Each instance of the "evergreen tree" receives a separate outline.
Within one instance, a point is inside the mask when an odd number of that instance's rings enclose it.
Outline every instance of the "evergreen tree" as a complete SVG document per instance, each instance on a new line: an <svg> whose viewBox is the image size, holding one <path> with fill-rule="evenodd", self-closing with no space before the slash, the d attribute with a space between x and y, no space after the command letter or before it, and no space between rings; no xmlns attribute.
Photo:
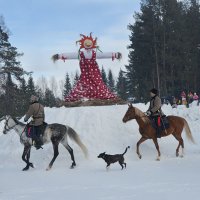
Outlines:
<svg viewBox="0 0 200 200"><path fill-rule="evenodd" d="M108 83L108 81L106 73L103 67L102 65L101 74L103 81L105 84L106 86Z"/></svg>
<svg viewBox="0 0 200 200"><path fill-rule="evenodd" d="M4 90L3 87L5 84L5 79L6 81L5 74L1 73L1 67L0 69L0 95L4 94Z"/></svg>
<svg viewBox="0 0 200 200"><path fill-rule="evenodd" d="M149 99L148 92L153 86L160 90L160 95L179 95L181 90L187 90L198 89L198 85L200 84L200 69L199 67L200 53L197 47L200 42L200 30L199 26L200 22L200 10L198 1L190 0L189 5L187 0L183 1L171 0L166 1L164 0L143 0L141 3L141 12L134 14L134 24L129 24L128 28L131 32L130 39L131 43L129 46L129 63L126 67L127 71L127 85L130 96L134 96L140 99Z"/></svg>
<svg viewBox="0 0 200 200"><path fill-rule="evenodd" d="M120 72L119 73L117 82L116 87L118 96L122 99L126 100L128 96L127 88L126 77L124 74L124 73L120 68Z"/></svg>
<svg viewBox="0 0 200 200"><path fill-rule="evenodd" d="M3 17L0 17L0 64L1 86L1 94L2 100L1 102L3 110L1 111L0 111L2 116L3 115L9 114L14 116L18 115L17 111L18 107L17 103L19 98L19 92L17 84L21 82L23 79L23 75L28 73L23 70L20 66L20 62L16 59L20 56L22 56L22 54L18 53L17 48L12 46L9 41L9 34L7 29L4 23Z"/></svg>
<svg viewBox="0 0 200 200"><path fill-rule="evenodd" d="M30 76L28 80L27 88L27 92L30 98L31 95L36 95L36 91L34 81L32 76Z"/></svg>
<svg viewBox="0 0 200 200"><path fill-rule="evenodd" d="M55 107L56 105L56 99L52 91L48 88L47 88L45 92L44 101L44 106L51 107Z"/></svg>
<svg viewBox="0 0 200 200"><path fill-rule="evenodd" d="M114 92L116 91L115 86L115 82L113 76L113 74L111 70L109 70L108 75L108 86L111 91Z"/></svg>
<svg viewBox="0 0 200 200"><path fill-rule="evenodd" d="M165 1L163 0L161 8L162 10L161 14L162 24L162 32L160 33L161 37L161 53L162 51L161 58L161 64L162 72L160 75L162 79L161 87L161 91L165 94L169 94L173 95L177 93L177 91L184 87L183 81L184 77L181 76L184 74L186 64L185 55L185 38L184 34L185 24L185 13L183 7L182 2L177 2L177 0L173 0ZM179 76L181 78L175 78Z"/></svg>
<svg viewBox="0 0 200 200"><path fill-rule="evenodd" d="M75 76L73 82L73 86L75 86L79 79L79 75L77 71L75 74Z"/></svg>
<svg viewBox="0 0 200 200"><path fill-rule="evenodd" d="M45 92L43 92L43 89L38 86L37 85L35 89L36 91L36 95L39 99L39 102L43 105L45 105ZM46 89L45 90L46 92Z"/></svg>
<svg viewBox="0 0 200 200"><path fill-rule="evenodd" d="M148 96L147 91L149 87L155 87L156 81L156 56L155 52L158 52L156 42L157 38L155 36L155 29L156 19L154 15L153 8L149 1L145 2L145 3L149 2L149 4L147 5L143 3L141 5L141 13L136 13L134 17L135 19L135 24L133 25L129 24L128 28L131 32L130 38L131 44L127 47L130 49L129 56L129 65L126 66L127 72L127 85L129 92L129 96L134 96L140 99L146 95L146 99Z"/></svg>
<svg viewBox="0 0 200 200"><path fill-rule="evenodd" d="M6 28L4 24L3 18L1 16L0 21L0 60L1 74L7 74L7 78L9 77L8 74L9 74L14 77L14 79L20 81L23 79L23 75L27 73L20 67L20 62L16 59L19 57L23 55L23 54L17 52L17 48L12 46L9 41L9 35L7 31L6 33Z"/></svg>
<svg viewBox="0 0 200 200"><path fill-rule="evenodd" d="M14 84L12 80L10 72L9 74L8 72L6 80L6 84L4 85L5 93L5 100L4 104L5 106L5 114L9 115L13 115L16 116L16 99L17 89L17 85Z"/></svg>
<svg viewBox="0 0 200 200"><path fill-rule="evenodd" d="M27 89L27 87L26 80L23 78L20 84L19 89L19 93L18 104L19 104L18 108L18 112L20 116L24 115L28 108L30 100L30 96L28 96Z"/></svg>
<svg viewBox="0 0 200 200"><path fill-rule="evenodd" d="M186 47L185 50L185 59L186 63L185 70L185 75L187 76L184 76L185 80L184 82L186 86L185 85L185 89L188 91L195 91L199 90L200 80L200 51L198 47L200 43L200 26L199 28L200 20L200 6L197 0L190 0L190 6L187 10L186 15L185 25L186 23L185 32L186 37L185 40Z"/></svg>
<svg viewBox="0 0 200 200"><path fill-rule="evenodd" d="M64 93L63 91L64 97L68 95L71 90L72 89L70 80L69 75L67 72L66 75L64 87Z"/></svg>

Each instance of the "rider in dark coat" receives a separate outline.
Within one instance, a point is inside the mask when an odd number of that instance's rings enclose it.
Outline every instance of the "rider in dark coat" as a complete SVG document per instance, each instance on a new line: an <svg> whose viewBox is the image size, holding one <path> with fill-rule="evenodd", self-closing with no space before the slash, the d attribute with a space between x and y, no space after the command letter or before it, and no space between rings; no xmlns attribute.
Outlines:
<svg viewBox="0 0 200 200"><path fill-rule="evenodd" d="M156 129L157 137L161 138L161 120L160 122L161 118L159 118L163 115L164 115L161 109L161 100L159 96L158 95L158 90L154 88L150 90L150 95L151 99L150 100L150 104L149 108L146 113L146 115L148 115L153 121L156 127Z"/></svg>
<svg viewBox="0 0 200 200"><path fill-rule="evenodd" d="M42 142L40 139L40 136L42 128L44 121L45 116L44 112L44 108L43 105L38 102L38 97L32 95L30 99L30 105L28 110L24 118L24 120L26 123L31 116L33 118L29 124L33 129L33 139L35 144L34 144L36 148L37 149L41 148Z"/></svg>

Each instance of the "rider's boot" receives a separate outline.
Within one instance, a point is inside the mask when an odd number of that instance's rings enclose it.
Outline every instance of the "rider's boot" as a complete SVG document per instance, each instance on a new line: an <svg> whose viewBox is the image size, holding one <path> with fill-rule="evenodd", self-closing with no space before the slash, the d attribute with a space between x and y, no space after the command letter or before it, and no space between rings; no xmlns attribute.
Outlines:
<svg viewBox="0 0 200 200"><path fill-rule="evenodd" d="M43 144L40 138L38 138L38 137L34 139L34 145L36 149L37 150L41 148L43 149L42 146Z"/></svg>

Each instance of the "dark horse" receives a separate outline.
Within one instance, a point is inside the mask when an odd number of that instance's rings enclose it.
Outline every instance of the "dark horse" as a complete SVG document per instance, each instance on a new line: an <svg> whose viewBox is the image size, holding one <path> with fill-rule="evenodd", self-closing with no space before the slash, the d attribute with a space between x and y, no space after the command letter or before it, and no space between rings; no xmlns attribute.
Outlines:
<svg viewBox="0 0 200 200"><path fill-rule="evenodd" d="M72 163L71 168L73 168L77 165L74 158L73 149L69 146L68 141L68 136L76 142L79 146L83 152L86 157L87 157L87 149L83 143L81 141L78 135L71 127L64 125L56 123L52 123L54 124L49 124L47 125L42 138L44 144L51 142L53 146L54 154L53 158L49 164L47 168L47 170L51 169L52 166L59 153L58 150L58 146L60 142L66 149L67 149L70 154L71 158L73 162ZM34 168L33 163L29 162L30 157L30 153L32 145L32 139L27 137L25 131L26 124L24 124L16 119L10 116L6 116L5 119L5 124L4 128L3 133L6 134L12 129L14 129L18 134L20 138L20 142L24 145L24 150L22 156L22 160L26 163L26 167L22 169L24 170L28 170L30 166L31 167Z"/></svg>
<svg viewBox="0 0 200 200"><path fill-rule="evenodd" d="M157 150L158 154L157 160L160 160L160 152L158 143L156 135L156 130L153 128L149 119L142 111L137 108L132 106L132 104L128 104L129 107L124 117L123 118L123 122L125 123L130 120L135 119L136 119L137 122L139 126L139 131L141 135L140 139L137 143L137 151L136 151L140 159L142 157L139 151L139 147L141 143L142 143L148 139L152 139L154 143ZM167 136L171 134L177 139L179 143L177 148L176 150L176 154L177 158L179 155L179 151L180 145L182 148L182 155L180 156L184 156L183 155L184 142L181 135L184 128L185 128L186 134L189 140L190 139L194 144L194 140L191 133L189 126L187 122L184 118L176 116L168 116L167 118L169 122L169 128L164 131L161 132L161 137Z"/></svg>

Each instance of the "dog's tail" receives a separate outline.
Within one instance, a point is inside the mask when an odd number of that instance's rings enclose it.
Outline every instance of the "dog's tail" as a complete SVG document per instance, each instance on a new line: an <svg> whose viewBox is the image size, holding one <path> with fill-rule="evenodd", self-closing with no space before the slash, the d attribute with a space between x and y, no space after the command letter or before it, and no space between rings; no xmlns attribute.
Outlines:
<svg viewBox="0 0 200 200"><path fill-rule="evenodd" d="M125 152L121 155L124 155L127 151L129 147L130 149L130 146L128 146L127 148L126 146Z"/></svg>

